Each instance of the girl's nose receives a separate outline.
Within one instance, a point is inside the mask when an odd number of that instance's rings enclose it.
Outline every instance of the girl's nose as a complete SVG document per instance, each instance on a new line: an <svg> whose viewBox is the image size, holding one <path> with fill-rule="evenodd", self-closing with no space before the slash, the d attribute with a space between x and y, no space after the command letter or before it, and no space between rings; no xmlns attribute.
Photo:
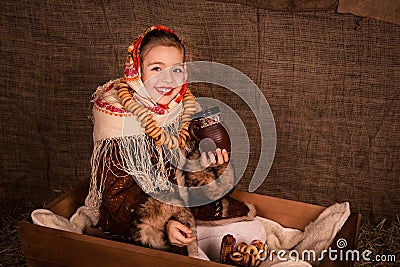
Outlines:
<svg viewBox="0 0 400 267"><path fill-rule="evenodd" d="M175 82L172 71L172 68L170 68L163 70L161 73L162 76L161 79L162 82L171 83Z"/></svg>

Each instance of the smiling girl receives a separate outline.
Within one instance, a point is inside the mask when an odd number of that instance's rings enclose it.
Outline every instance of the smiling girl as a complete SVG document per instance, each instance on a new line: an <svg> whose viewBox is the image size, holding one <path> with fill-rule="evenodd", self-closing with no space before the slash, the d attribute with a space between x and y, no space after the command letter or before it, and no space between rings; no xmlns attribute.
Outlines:
<svg viewBox="0 0 400 267"><path fill-rule="evenodd" d="M154 199L153 195L171 191L171 184L185 186L185 175L175 166L181 154L191 150L188 128L192 115L199 110L199 106L188 88L185 64L185 47L175 33L165 26L152 26L129 46L123 77L109 82L98 88L95 94L93 113L94 123L94 149L91 162L92 168L91 187L85 205L95 213L88 213L92 224L119 240L155 248L187 254L186 248L196 240L194 231L196 215L206 221L238 219L236 221L253 218L252 210L243 203L231 200L228 211L221 199L203 207L196 208L195 217L191 209L163 203ZM212 166L225 166L229 159L227 151L218 149Z"/></svg>

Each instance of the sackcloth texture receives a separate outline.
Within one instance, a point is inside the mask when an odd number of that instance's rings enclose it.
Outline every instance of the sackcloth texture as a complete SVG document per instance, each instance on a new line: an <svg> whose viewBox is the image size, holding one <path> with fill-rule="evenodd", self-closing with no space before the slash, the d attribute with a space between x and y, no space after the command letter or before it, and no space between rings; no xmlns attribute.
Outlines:
<svg viewBox="0 0 400 267"><path fill-rule="evenodd" d="M3 211L21 208L39 207L90 176L90 158L93 147L92 134L93 126L90 119L92 92L100 85L115 77L121 77L127 46L131 40L149 26L163 24L175 30L186 45L188 61L202 60L219 62L234 67L250 77L258 86L268 101L275 119L277 134L277 144L274 162L267 178L257 193L327 206L337 202L349 201L353 211L376 217L387 217L398 213L400 205L399 173L400 143L398 136L400 107L399 103L400 73L400 26L377 19L367 19L348 14L337 14L331 0L315 9L287 4L283 1L171 1L39 1L29 1L1 1L0 82L1 87L0 126L0 206ZM231 106L240 115L248 130L251 148L250 161L237 189L246 190L258 162L260 141L258 123L243 100L225 88L201 83L189 85L194 95L216 98Z"/></svg>
<svg viewBox="0 0 400 267"><path fill-rule="evenodd" d="M364 1L356 0L340 0L338 7L338 12L343 13L348 13L368 18L372 18L381 20L400 25L400 2L395 0L368 0Z"/></svg>

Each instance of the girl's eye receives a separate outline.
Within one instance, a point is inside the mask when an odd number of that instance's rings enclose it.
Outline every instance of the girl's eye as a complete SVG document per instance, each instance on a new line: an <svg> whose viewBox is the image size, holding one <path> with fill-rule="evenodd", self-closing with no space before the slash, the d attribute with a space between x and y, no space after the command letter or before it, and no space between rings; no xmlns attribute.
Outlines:
<svg viewBox="0 0 400 267"><path fill-rule="evenodd" d="M153 71L161 71L161 68L159 67L154 67L150 70Z"/></svg>
<svg viewBox="0 0 400 267"><path fill-rule="evenodd" d="M183 69L181 68L175 68L174 67L173 72L178 73L183 73Z"/></svg>

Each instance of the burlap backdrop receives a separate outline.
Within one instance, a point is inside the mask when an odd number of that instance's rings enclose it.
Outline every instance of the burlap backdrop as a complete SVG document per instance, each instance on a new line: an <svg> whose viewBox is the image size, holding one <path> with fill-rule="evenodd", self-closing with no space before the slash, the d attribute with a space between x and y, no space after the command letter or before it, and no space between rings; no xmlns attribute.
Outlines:
<svg viewBox="0 0 400 267"><path fill-rule="evenodd" d="M399 140L400 26L376 20L362 20L356 16L337 14L332 9L332 1L327 1L328 9L312 13L273 11L246 4L206 1L78 1L1 1L1 85L0 201L2 210L39 207L89 175L90 170L89 159L92 150L91 96L97 86L113 78L120 76L128 43L151 24L164 24L173 28L181 35L187 47L189 60L204 60L220 62L238 69L254 80L267 98L275 117L278 140L275 160L268 177L258 192L274 196L325 205L340 201L350 201L353 210L378 217L394 215L400 211ZM251 162L238 188L246 190L258 159L259 132L250 128L258 126L248 107L237 96L222 88L195 85L193 91L199 95L217 98L232 106L247 124L252 142Z"/></svg>

